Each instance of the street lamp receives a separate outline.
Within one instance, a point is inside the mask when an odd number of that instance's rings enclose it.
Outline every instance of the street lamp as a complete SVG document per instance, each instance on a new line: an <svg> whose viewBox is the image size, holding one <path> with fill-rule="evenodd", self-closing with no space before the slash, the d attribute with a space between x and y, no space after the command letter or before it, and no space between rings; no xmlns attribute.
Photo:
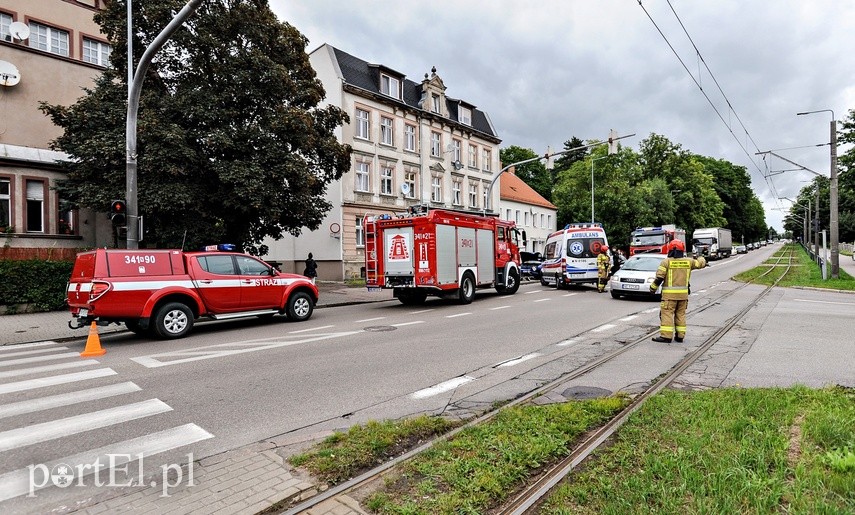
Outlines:
<svg viewBox="0 0 855 515"><path fill-rule="evenodd" d="M786 197L780 197L780 198L791 202L796 205L800 206L806 209L805 217L802 218L804 225L803 243L806 245L809 245L809 238L808 219L811 213L810 199L808 199L808 205L806 206L791 199Z"/></svg>
<svg viewBox="0 0 855 515"><path fill-rule="evenodd" d="M592 158L591 163L591 224L595 223L594 206L594 162L609 157L607 154L606 156L602 156L597 158Z"/></svg>
<svg viewBox="0 0 855 515"><path fill-rule="evenodd" d="M839 247L838 216L838 188L837 165L837 142L836 123L834 111L830 109L819 110L797 113L797 115L804 115L825 112L831 113L830 132L830 204L829 208L830 214L830 219L829 224L830 228L831 264L831 277L835 279L839 278Z"/></svg>

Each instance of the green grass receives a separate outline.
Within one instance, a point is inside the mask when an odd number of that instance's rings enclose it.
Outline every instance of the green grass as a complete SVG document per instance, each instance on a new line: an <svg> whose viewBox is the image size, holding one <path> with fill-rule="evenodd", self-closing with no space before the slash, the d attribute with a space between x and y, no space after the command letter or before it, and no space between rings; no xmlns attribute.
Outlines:
<svg viewBox="0 0 855 515"><path fill-rule="evenodd" d="M566 455L572 447L572 443L588 430L603 423L623 408L629 401L623 397L537 406L529 406L508 408L486 423L462 431L452 439L438 444L402 466L396 475L388 479L385 488L367 499L366 505L372 512L387 514L465 514L484 513L508 497L510 493L524 485L529 477L546 465Z"/></svg>
<svg viewBox="0 0 855 515"><path fill-rule="evenodd" d="M372 421L363 426L354 426L346 432L337 432L307 452L290 457L289 461L292 465L305 468L317 477L331 484L339 483L400 454L424 440L452 429L456 423L437 417L420 416L415 418L398 421Z"/></svg>
<svg viewBox="0 0 855 515"><path fill-rule="evenodd" d="M795 248L793 261L794 265L787 274L777 285L784 287L801 286L819 288L855 291L855 279L841 268L839 272L839 279L833 279L823 280L821 270L810 258L803 248L795 244L789 244L773 255L773 259L767 260L763 265L772 265L777 263L775 257L782 256L786 257L790 248ZM778 276L777 269L783 271L783 267L778 267L767 275L760 277L763 273L769 270L769 266L760 266L733 276L733 280L745 282L752 281L758 284L771 285ZM780 264L785 264L785 260Z"/></svg>
<svg viewBox="0 0 855 515"><path fill-rule="evenodd" d="M550 498L540 513L562 515L573 513L594 514L655 513L678 514L855 513L855 390L839 388L816 390L795 386L789 389L725 389L691 393L666 391L652 399L621 428L612 444L574 474Z"/></svg>

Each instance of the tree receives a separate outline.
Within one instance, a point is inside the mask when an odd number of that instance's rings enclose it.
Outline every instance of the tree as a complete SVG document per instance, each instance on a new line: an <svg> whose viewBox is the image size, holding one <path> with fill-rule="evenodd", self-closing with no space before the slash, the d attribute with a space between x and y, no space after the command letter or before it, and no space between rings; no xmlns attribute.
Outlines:
<svg viewBox="0 0 855 515"><path fill-rule="evenodd" d="M303 228L316 229L331 206L323 197L328 183L340 178L350 165L350 146L338 144L333 131L349 118L336 106L318 107L325 93L305 54L307 39L292 26L278 21L265 0L212 0L205 2L160 51L148 69L140 101L138 128L138 204L145 221L145 241L164 247L179 247L186 237L187 248L215 242L231 242L262 256L268 250L261 243L265 237L280 238L287 232L298 236ZM74 205L104 211L112 199L125 197L126 7L124 2L114 1L94 17L113 44L111 65L77 103L69 107L43 104L41 108L65 132L53 142L53 148L69 153L73 159L64 164L68 178L57 186L62 197ZM183 0L135 0L134 5L135 60L184 4Z"/></svg>
<svg viewBox="0 0 855 515"><path fill-rule="evenodd" d="M839 241L844 242L855 241L855 146L850 146L855 144L855 109L850 109L847 118L841 122L842 128L839 132L838 143L841 145L846 144L850 145L849 149L839 157L838 162L839 169L838 180L838 213Z"/></svg>
<svg viewBox="0 0 855 515"><path fill-rule="evenodd" d="M589 148L578 148L585 145L584 141L574 135L570 140L566 141L563 146L563 151L570 151L555 159L554 168L551 172L553 183L561 171L568 170L574 163L585 160L591 151Z"/></svg>
<svg viewBox="0 0 855 515"><path fill-rule="evenodd" d="M515 167L515 174L539 194L547 200L551 202L552 192L552 181L549 171L541 161L533 161ZM503 168L514 163L543 156L541 156L530 149L512 145L511 146L500 150L500 157Z"/></svg>

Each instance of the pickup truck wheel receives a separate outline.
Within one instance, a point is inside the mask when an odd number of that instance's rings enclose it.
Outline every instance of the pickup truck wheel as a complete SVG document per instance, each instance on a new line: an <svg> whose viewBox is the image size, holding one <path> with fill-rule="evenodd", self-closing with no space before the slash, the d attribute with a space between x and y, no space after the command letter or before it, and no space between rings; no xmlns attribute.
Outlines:
<svg viewBox="0 0 855 515"><path fill-rule="evenodd" d="M306 292L297 292L288 299L287 308L287 314L289 319L295 321L305 321L311 317L313 310L313 303L311 298Z"/></svg>
<svg viewBox="0 0 855 515"><path fill-rule="evenodd" d="M475 287L474 280L469 272L463 275L459 289L459 302L462 304L469 304L473 301L475 294Z"/></svg>
<svg viewBox="0 0 855 515"><path fill-rule="evenodd" d="M191 330L194 321L194 317L190 308L185 304L178 302L173 302L165 305L160 308L157 313L154 320L154 331L160 337L166 339L174 339L183 337Z"/></svg>

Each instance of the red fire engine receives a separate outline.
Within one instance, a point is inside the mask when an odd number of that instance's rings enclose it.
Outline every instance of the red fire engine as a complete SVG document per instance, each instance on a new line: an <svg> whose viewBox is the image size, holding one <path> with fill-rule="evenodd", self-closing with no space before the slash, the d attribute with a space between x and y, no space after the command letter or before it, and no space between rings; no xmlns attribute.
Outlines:
<svg viewBox="0 0 855 515"><path fill-rule="evenodd" d="M660 253L667 254L667 244L674 239L678 239L686 243L686 233L684 229L678 228L673 224L668 224L659 226L638 228L631 233L630 246L630 256L640 253Z"/></svg>
<svg viewBox="0 0 855 515"><path fill-rule="evenodd" d="M518 290L520 282L519 232L514 222L500 220L496 217L482 216L472 213L439 209L426 211L411 208L410 215L394 215L366 216L364 221L366 282L369 289L392 288L394 296L404 304L422 304L428 295L458 298L461 303L468 304L473 300L476 288L495 288L499 293L512 294Z"/></svg>

